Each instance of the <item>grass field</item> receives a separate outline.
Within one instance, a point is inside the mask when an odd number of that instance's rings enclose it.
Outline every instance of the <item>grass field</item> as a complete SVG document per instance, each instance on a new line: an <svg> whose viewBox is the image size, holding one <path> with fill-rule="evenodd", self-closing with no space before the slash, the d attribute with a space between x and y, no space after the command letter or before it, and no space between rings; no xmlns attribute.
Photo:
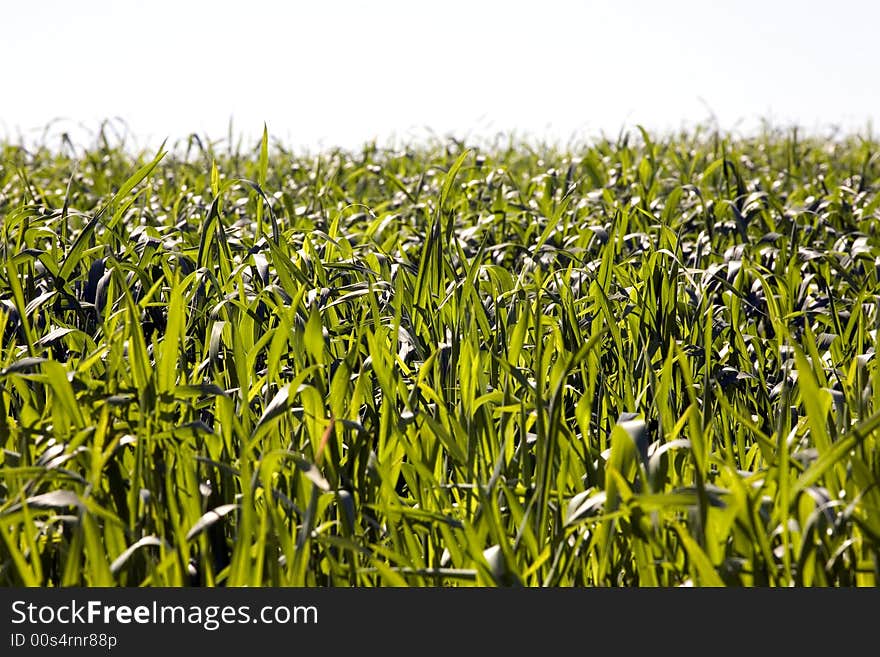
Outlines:
<svg viewBox="0 0 880 657"><path fill-rule="evenodd" d="M749 138L696 130L655 140L642 130L565 149L502 141L473 148L450 139L393 151L374 147L301 156L266 138L256 144L183 140L158 153L135 153L102 132L86 150L66 142L40 147L0 145L0 447L0 586L177 586L187 585L866 586L880 585L880 364L875 356L880 318L880 159L877 142L854 135L821 139L770 128Z"/></svg>

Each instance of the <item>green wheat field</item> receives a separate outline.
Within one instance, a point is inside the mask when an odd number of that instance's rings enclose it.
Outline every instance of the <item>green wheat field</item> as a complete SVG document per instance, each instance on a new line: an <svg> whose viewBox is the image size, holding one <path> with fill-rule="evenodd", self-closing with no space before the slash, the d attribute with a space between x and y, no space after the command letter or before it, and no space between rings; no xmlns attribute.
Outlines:
<svg viewBox="0 0 880 657"><path fill-rule="evenodd" d="M87 148L60 139L40 145L0 142L0 586L877 586L880 582L880 367L876 355L880 317L880 143L855 133L821 138L767 126L749 138L697 128L660 138L639 128L565 148L500 138L485 146L445 138L390 150L374 144L355 150L292 151L264 134L256 143L191 137L140 153L102 129Z"/></svg>

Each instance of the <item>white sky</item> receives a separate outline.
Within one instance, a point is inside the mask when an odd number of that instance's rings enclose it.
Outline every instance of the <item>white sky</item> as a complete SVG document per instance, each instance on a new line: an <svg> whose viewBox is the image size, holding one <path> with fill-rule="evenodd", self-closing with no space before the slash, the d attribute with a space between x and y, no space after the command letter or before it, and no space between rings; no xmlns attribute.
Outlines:
<svg viewBox="0 0 880 657"><path fill-rule="evenodd" d="M762 119L824 131L834 125L863 131L880 117L880 2L852 0L784 0L532 1L444 0L433 2L313 0L307 2L231 1L33 0L0 4L0 136L34 135L56 117L53 133L75 129L80 122L93 129L101 118L122 117L140 145L149 146L168 136L172 142L194 132L216 139L225 138L231 116L236 134L259 135L266 120L271 135L293 146L357 146L371 138L424 138L429 130L461 136L503 133L562 140L587 138L640 123L656 130L673 129L715 116L722 127L747 131Z"/></svg>

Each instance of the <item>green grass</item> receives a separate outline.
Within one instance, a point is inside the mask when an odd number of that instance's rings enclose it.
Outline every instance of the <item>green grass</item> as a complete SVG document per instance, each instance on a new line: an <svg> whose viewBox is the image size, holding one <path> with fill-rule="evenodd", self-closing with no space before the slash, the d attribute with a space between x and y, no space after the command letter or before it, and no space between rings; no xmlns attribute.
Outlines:
<svg viewBox="0 0 880 657"><path fill-rule="evenodd" d="M644 130L567 149L514 142L470 148L455 141L302 156L264 138L252 147L191 139L139 156L100 133L92 147L0 145L0 447L0 585L85 586L277 585L770 586L876 586L880 581L880 370L876 354L880 316L880 161L877 142L855 136L822 139L769 129L749 139L697 130L653 141Z"/></svg>

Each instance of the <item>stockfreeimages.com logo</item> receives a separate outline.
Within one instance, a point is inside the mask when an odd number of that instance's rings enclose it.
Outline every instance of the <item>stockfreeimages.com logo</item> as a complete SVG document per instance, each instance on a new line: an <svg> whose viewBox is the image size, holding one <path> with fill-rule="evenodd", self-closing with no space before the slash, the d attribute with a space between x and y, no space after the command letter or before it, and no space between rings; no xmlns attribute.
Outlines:
<svg viewBox="0 0 880 657"><path fill-rule="evenodd" d="M267 605L255 610L248 605L163 605L155 601L147 605L110 605L98 600L92 600L82 603L73 600L63 605L38 605L19 600L12 603L12 624L49 625L53 624L70 625L114 624L173 625L198 625L209 631L214 631L225 625L257 623L269 625L276 624L318 624L318 608L310 605L285 606L281 605Z"/></svg>

